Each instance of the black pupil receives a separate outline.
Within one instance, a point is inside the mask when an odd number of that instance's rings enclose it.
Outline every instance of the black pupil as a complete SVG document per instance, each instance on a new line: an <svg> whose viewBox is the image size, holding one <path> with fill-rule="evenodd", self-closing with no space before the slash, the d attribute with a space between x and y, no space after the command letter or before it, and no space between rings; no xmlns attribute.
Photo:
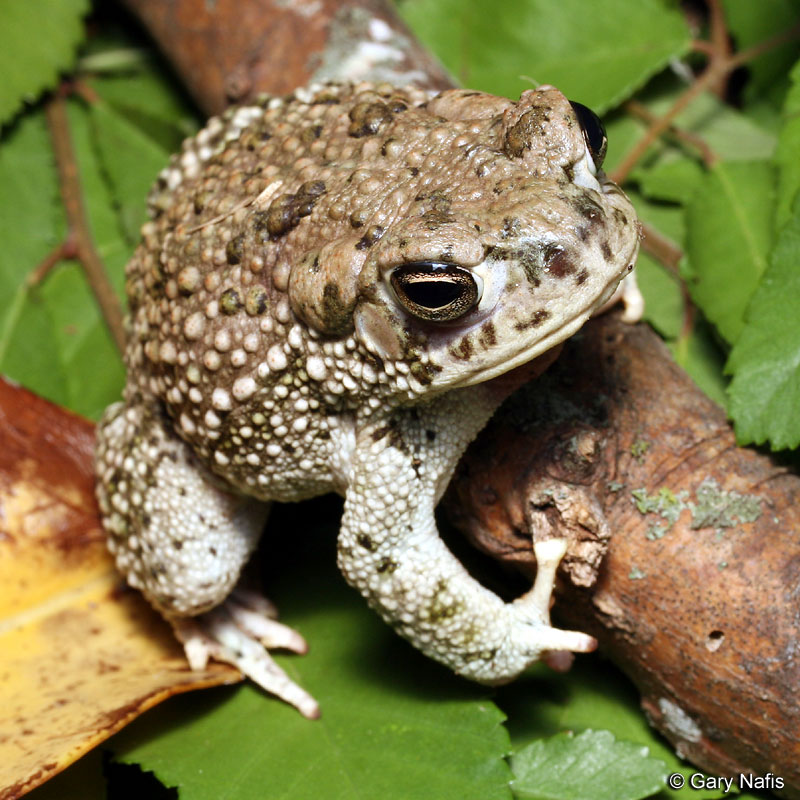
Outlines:
<svg viewBox="0 0 800 800"><path fill-rule="evenodd" d="M414 280L404 284L404 290L409 299L419 306L430 309L438 309L448 305L456 300L461 295L462 287L449 281L441 280Z"/></svg>

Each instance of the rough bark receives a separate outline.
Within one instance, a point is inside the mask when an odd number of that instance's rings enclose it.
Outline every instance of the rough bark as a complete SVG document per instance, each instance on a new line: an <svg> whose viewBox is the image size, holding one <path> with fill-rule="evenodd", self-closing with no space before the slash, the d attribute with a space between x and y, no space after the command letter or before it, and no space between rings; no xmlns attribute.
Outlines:
<svg viewBox="0 0 800 800"><path fill-rule="evenodd" d="M139 17L198 104L208 114L218 113L230 102L243 102L261 93L284 95L312 80L369 78L402 84L411 82L439 90L453 85L445 70L413 37L389 4L378 0L246 0L123 0L124 4Z"/></svg>
<svg viewBox="0 0 800 800"><path fill-rule="evenodd" d="M515 397L471 451L449 496L451 512L476 543L500 560L533 570L532 537L569 534L572 544L563 569L557 611L567 625L590 631L639 686L647 715L684 756L714 773L780 774L790 786L786 796L800 797L800 716L794 694L800 671L795 654L799 623L797 595L799 479L756 451L738 448L721 409L708 400L674 364L658 338L645 326L627 327L608 317L590 323L548 374ZM262 91L282 94L313 79L369 77L445 88L449 79L380 0L344 1L125 0L159 43L202 108L215 113L230 99L242 100Z"/></svg>
<svg viewBox="0 0 800 800"><path fill-rule="evenodd" d="M768 456L737 446L722 409L708 399L674 363L660 340L645 325L627 326L610 316L592 321L568 343L553 368L512 397L471 447L450 487L446 503L450 517L485 553L530 572L535 569L530 539L566 536L571 540L553 613L568 627L589 632L599 640L601 649L629 674L639 688L647 717L674 745L679 754L715 774L780 775L788 785L787 797L800 797L800 711L796 690L800 682L798 576L800 572L800 478Z"/></svg>

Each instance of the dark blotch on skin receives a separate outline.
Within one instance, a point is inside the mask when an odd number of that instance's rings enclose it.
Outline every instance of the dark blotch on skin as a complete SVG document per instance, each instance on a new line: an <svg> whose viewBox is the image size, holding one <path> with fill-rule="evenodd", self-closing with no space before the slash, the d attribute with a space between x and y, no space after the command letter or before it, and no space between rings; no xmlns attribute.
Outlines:
<svg viewBox="0 0 800 800"><path fill-rule="evenodd" d="M266 228L271 238L276 238L283 235L295 227L302 218L310 215L318 198L326 192L324 181L310 181L302 185L296 194L287 193L279 196L273 200L267 212Z"/></svg>
<svg viewBox="0 0 800 800"><path fill-rule="evenodd" d="M576 276L576 285L582 285L586 281L589 275L588 270L584 269Z"/></svg>
<svg viewBox="0 0 800 800"><path fill-rule="evenodd" d="M363 227L367 218L367 213L364 209L360 209L351 213L349 220L351 226L355 229Z"/></svg>
<svg viewBox="0 0 800 800"><path fill-rule="evenodd" d="M430 442L431 442L435 441L437 434L435 430L428 429L425 431L426 435L426 439Z"/></svg>
<svg viewBox="0 0 800 800"><path fill-rule="evenodd" d="M550 313L543 309L535 311L529 320L515 324L515 329L519 331L523 331L528 329L537 327L550 317Z"/></svg>
<svg viewBox="0 0 800 800"><path fill-rule="evenodd" d="M552 275L557 278L563 278L576 272L576 268L575 264L567 251L561 245L548 245L543 249L542 258L543 264L546 270Z"/></svg>
<svg viewBox="0 0 800 800"><path fill-rule="evenodd" d="M550 313L543 309L536 311L532 317L532 324L534 327L539 325L543 322L550 317Z"/></svg>
<svg viewBox="0 0 800 800"><path fill-rule="evenodd" d="M485 350L497 344L496 330L493 322L489 319L481 328L478 335L478 341Z"/></svg>
<svg viewBox="0 0 800 800"><path fill-rule="evenodd" d="M523 269L529 282L534 288L540 286L540 274L542 264L538 247L532 244L524 244L519 247L509 251L509 256L516 259Z"/></svg>
<svg viewBox="0 0 800 800"><path fill-rule="evenodd" d="M363 250L367 249L380 240L386 229L378 225L374 225L369 228L361 239L357 242L355 246L357 250Z"/></svg>
<svg viewBox="0 0 800 800"><path fill-rule="evenodd" d="M384 124L392 119L392 110L384 103L379 101L371 102L366 101L355 105L349 112L351 123L348 129L348 135L357 138L376 134Z"/></svg>
<svg viewBox="0 0 800 800"><path fill-rule="evenodd" d="M244 303L246 313L251 316L256 316L262 314L266 311L268 304L268 297L266 289L261 286L253 286L247 292Z"/></svg>
<svg viewBox="0 0 800 800"><path fill-rule="evenodd" d="M464 360L468 360L473 354L474 348L468 334L459 341L457 345L452 345L449 349L450 354L455 358Z"/></svg>
<svg viewBox="0 0 800 800"><path fill-rule="evenodd" d="M341 100L337 92L333 89L325 88L312 98L312 104L331 105L339 104Z"/></svg>
<svg viewBox="0 0 800 800"><path fill-rule="evenodd" d="M587 195L584 194L574 202L574 209L591 224L605 224L605 213L600 205Z"/></svg>
<svg viewBox="0 0 800 800"><path fill-rule="evenodd" d="M454 616L462 609L459 603L451 601L449 603L442 600L442 595L447 592L448 587L447 580L438 581L428 609L429 618L430 622L434 623Z"/></svg>
<svg viewBox="0 0 800 800"><path fill-rule="evenodd" d="M239 144L249 151L253 152L262 144L272 138L272 134L267 128L259 126L243 133L239 140Z"/></svg>
<svg viewBox="0 0 800 800"><path fill-rule="evenodd" d="M427 386L432 382L436 372L441 370L441 367L420 363L419 361L415 361L411 366L410 371L411 375L422 385Z"/></svg>
<svg viewBox="0 0 800 800"><path fill-rule="evenodd" d="M371 353L365 353L363 357L365 362L369 364L375 371L380 373L384 371L384 364L383 360L379 357Z"/></svg>
<svg viewBox="0 0 800 800"><path fill-rule="evenodd" d="M535 107L524 113L516 123L507 131L504 150L507 155L512 158L521 157L525 151L531 149L535 138L542 138L546 132L545 123L549 121L549 108Z"/></svg>
<svg viewBox="0 0 800 800"><path fill-rule="evenodd" d="M194 210L196 214L200 214L204 209L206 204L210 198L212 193L205 191L201 191L194 197L193 204Z"/></svg>
<svg viewBox="0 0 800 800"><path fill-rule="evenodd" d="M453 263L455 260L455 256L454 249L452 244L448 244L440 253L438 258L441 262L446 263Z"/></svg>
<svg viewBox="0 0 800 800"><path fill-rule="evenodd" d="M323 125L316 125L310 126L303 128L300 137L301 141L305 144L309 144L319 138L323 129Z"/></svg>
<svg viewBox="0 0 800 800"><path fill-rule="evenodd" d="M230 316L234 315L244 306L239 292L235 289L229 288L222 293L219 302L219 310L225 315Z"/></svg>
<svg viewBox="0 0 800 800"><path fill-rule="evenodd" d="M266 244L269 240L268 222L269 212L265 211L253 212L252 219L252 225L256 244Z"/></svg>
<svg viewBox="0 0 800 800"><path fill-rule="evenodd" d="M498 261L509 261L516 260L523 269L530 284L535 288L540 285L540 275L542 267L542 255L538 245L528 243L515 248L502 246L491 246L485 249L485 258L491 258Z"/></svg>
<svg viewBox="0 0 800 800"><path fill-rule="evenodd" d="M515 217L506 217L503 221L503 226L501 230L501 235L505 238L518 235L521 225L520 220Z"/></svg>
<svg viewBox="0 0 800 800"><path fill-rule="evenodd" d="M351 321L351 308L342 300L339 287L335 283L329 282L324 288L323 293L321 315L326 327L326 331L332 333L342 333L349 330Z"/></svg>
<svg viewBox="0 0 800 800"><path fill-rule="evenodd" d="M370 552L374 552L376 548L374 543L368 535L364 534L359 534L356 539L358 544L363 548Z"/></svg>
<svg viewBox="0 0 800 800"><path fill-rule="evenodd" d="M312 198L316 199L327 191L324 181L320 180L313 181L309 181L301 185L297 196L308 198Z"/></svg>
<svg viewBox="0 0 800 800"><path fill-rule="evenodd" d="M399 567L398 563L394 561L389 558L385 558L380 561L377 567L377 572L381 574L391 574Z"/></svg>
<svg viewBox="0 0 800 800"><path fill-rule="evenodd" d="M372 432L371 436L372 442L377 442L379 441L391 433L392 429L391 425L387 425L376 429Z"/></svg>
<svg viewBox="0 0 800 800"><path fill-rule="evenodd" d="M435 230L439 227L454 221L454 217L451 208L451 199L440 190L436 190L426 197L425 195L418 195L415 199L420 202L428 200L429 206L422 216L426 226L430 230Z"/></svg>
<svg viewBox="0 0 800 800"><path fill-rule="evenodd" d="M241 262L243 255L244 236L240 234L229 241L226 247L226 260L229 265L236 265Z"/></svg>
<svg viewBox="0 0 800 800"><path fill-rule="evenodd" d="M612 256L613 256L611 248L607 241L603 241L600 246L602 255L607 262L612 260Z"/></svg>

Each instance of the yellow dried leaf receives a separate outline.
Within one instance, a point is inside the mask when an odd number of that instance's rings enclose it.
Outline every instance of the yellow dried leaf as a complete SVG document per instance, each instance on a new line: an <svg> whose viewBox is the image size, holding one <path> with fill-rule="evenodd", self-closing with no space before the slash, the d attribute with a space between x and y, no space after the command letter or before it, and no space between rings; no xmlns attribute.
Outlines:
<svg viewBox="0 0 800 800"><path fill-rule="evenodd" d="M228 667L213 663L203 672L191 672L167 625L139 596L124 586L106 549L94 502L92 464L93 429L90 423L0 379L0 708L0 800L16 798L45 781L146 710L174 693L236 681L239 673Z"/></svg>

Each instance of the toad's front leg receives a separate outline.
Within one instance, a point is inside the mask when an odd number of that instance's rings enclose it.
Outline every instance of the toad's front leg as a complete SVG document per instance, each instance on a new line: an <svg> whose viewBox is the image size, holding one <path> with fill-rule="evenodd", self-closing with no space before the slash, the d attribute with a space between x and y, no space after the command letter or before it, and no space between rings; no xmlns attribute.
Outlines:
<svg viewBox="0 0 800 800"><path fill-rule="evenodd" d="M278 647L304 653L307 646L300 635L275 620L275 608L256 593L235 588L242 568L258 541L269 507L223 489L185 443L175 437L159 403L133 395L127 403L110 407L98 427L97 466L99 503L111 550L122 573L170 622L193 668L202 668L209 657L232 664L268 691L297 707L305 716L314 717L319 713L316 701L288 677L272 659L268 650Z"/></svg>
<svg viewBox="0 0 800 800"><path fill-rule="evenodd" d="M560 555L542 567L535 588L513 603L506 603L473 579L439 539L433 511L460 454L474 433L463 423L471 419L476 428L473 399L481 399L475 391L451 392L433 404L397 414L389 421L367 427L360 436L354 453L339 544L339 566L349 582L357 588L383 617L420 650L466 677L488 684L508 682L548 651L568 650L582 652L594 650L595 640L586 634L550 627L549 608L553 577Z"/></svg>

